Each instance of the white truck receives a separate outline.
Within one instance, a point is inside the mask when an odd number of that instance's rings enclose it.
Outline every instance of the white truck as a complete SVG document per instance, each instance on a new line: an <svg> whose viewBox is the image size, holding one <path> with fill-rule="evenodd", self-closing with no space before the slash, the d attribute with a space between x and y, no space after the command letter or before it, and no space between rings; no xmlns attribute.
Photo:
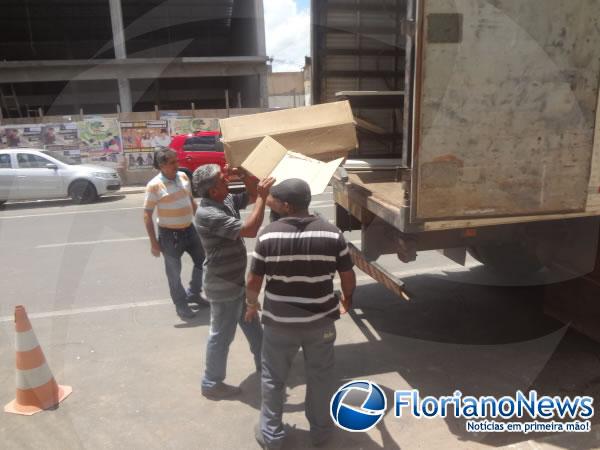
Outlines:
<svg viewBox="0 0 600 450"><path fill-rule="evenodd" d="M456 262L464 263L467 251L481 262L515 278L546 266L562 267L569 278L592 272L596 255L600 209L600 118L598 112L600 72L600 2L581 0L316 0L312 1L312 92L314 104L349 99L358 127L359 147L333 181L338 227L362 230L362 249L352 249L359 265L396 292L403 293L402 283L373 263L382 254L396 254L404 262L415 260L418 251L439 249Z"/></svg>

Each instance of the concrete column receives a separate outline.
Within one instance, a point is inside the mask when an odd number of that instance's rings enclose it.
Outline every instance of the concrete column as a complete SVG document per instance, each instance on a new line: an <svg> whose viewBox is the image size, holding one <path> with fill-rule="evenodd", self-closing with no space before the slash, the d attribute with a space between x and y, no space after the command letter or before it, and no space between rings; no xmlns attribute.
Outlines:
<svg viewBox="0 0 600 450"><path fill-rule="evenodd" d="M121 0L109 0L113 37L115 56L116 59L126 59L127 55L125 41L125 36L122 13ZM132 112L132 97L129 79L125 78L119 78L118 81L119 97L122 112Z"/></svg>
<svg viewBox="0 0 600 450"><path fill-rule="evenodd" d="M266 45L265 28L264 11L263 0L254 0L254 16L256 27L256 56L266 56Z"/></svg>
<svg viewBox="0 0 600 450"><path fill-rule="evenodd" d="M259 93L259 104L261 108L269 108L268 95L269 97L268 90L268 75L266 72L258 75Z"/></svg>
<svg viewBox="0 0 600 450"><path fill-rule="evenodd" d="M256 33L255 38L256 44L257 56L266 56L266 43L265 30L264 9L263 0L254 0L254 16L256 27ZM258 76L259 104L261 108L268 108L268 91L267 72L265 66L265 71L260 73Z"/></svg>

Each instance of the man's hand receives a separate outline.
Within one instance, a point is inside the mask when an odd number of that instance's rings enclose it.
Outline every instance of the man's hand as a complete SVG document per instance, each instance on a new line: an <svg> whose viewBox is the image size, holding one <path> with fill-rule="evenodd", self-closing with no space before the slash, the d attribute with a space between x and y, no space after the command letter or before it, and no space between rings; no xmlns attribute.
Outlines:
<svg viewBox="0 0 600 450"><path fill-rule="evenodd" d="M157 243L152 243L151 246L151 252L154 257L160 257L161 253L161 249L159 244Z"/></svg>
<svg viewBox="0 0 600 450"><path fill-rule="evenodd" d="M229 181L229 177L236 176L241 179L244 178L245 171L243 169L237 168L230 168L229 164L225 164L222 171L227 181Z"/></svg>
<svg viewBox="0 0 600 450"><path fill-rule="evenodd" d="M256 317L258 317L258 313L261 309L260 303L257 302L257 303L250 305L246 302L246 310L244 320L249 323L250 322Z"/></svg>
<svg viewBox="0 0 600 450"><path fill-rule="evenodd" d="M265 201L270 191L271 186L272 187L276 180L272 177L268 177L266 178L261 180L258 184L257 189L257 195Z"/></svg>
<svg viewBox="0 0 600 450"><path fill-rule="evenodd" d="M347 313L351 310L352 306L352 297L346 297L342 294L340 298L340 314L345 314Z"/></svg>

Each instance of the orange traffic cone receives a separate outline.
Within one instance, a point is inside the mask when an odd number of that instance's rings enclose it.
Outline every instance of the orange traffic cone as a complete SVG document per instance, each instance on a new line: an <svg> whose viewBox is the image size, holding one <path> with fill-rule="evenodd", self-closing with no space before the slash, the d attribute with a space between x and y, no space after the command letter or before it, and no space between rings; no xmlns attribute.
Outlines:
<svg viewBox="0 0 600 450"><path fill-rule="evenodd" d="M44 355L33 330L24 307L16 305L15 312L16 342L16 399L5 406L5 412L26 415L32 415L38 412L55 407L72 392L72 388L68 386L61 386L57 384L46 362Z"/></svg>

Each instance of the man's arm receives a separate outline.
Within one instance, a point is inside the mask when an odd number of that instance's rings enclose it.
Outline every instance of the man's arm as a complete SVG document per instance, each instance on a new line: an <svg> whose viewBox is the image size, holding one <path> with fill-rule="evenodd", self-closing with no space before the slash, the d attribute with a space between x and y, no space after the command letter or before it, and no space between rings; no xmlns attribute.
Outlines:
<svg viewBox="0 0 600 450"><path fill-rule="evenodd" d="M258 299L259 294L262 287L263 279L264 277L262 275L258 275L250 271L248 274L246 286L246 307L245 322L251 322L257 314L261 308Z"/></svg>
<svg viewBox="0 0 600 450"><path fill-rule="evenodd" d="M241 227L240 232L240 237L245 237L252 238L256 237L264 219L264 214L266 203L266 199L269 193L271 187L275 181L271 176L260 181L257 186L257 195L256 202L252 211Z"/></svg>
<svg viewBox="0 0 600 450"><path fill-rule="evenodd" d="M182 172L178 172L178 175L182 177L184 179L184 183L188 183L187 184L190 188L185 190L189 193L189 195L192 207L193 213L195 216L197 209L197 204L193 196L191 180L186 174Z"/></svg>
<svg viewBox="0 0 600 450"><path fill-rule="evenodd" d="M154 257L159 257L161 252L160 246L156 237L156 235L153 220L153 210L144 209L144 222L147 234L150 240L151 246L151 252Z"/></svg>
<svg viewBox="0 0 600 450"><path fill-rule="evenodd" d="M245 185L247 196L248 194L248 204L254 204L259 196L258 192L258 188L259 180L255 177L251 175L241 168L230 168L227 164L225 167L225 172L226 176L233 175L239 177Z"/></svg>
<svg viewBox="0 0 600 450"><path fill-rule="evenodd" d="M342 293L341 303L340 308L340 312L343 314L349 311L352 307L352 299L353 295L356 285L356 278L354 270L351 269L347 271L338 272L340 277Z"/></svg>
<svg viewBox="0 0 600 450"><path fill-rule="evenodd" d="M336 269L340 277L342 292L340 311L343 314L349 311L352 307L352 298L354 290L356 286L356 277L353 268L353 264L347 243L342 233L340 232L337 244L337 252L338 250Z"/></svg>
<svg viewBox="0 0 600 450"><path fill-rule="evenodd" d="M255 177L248 174L243 175L243 181L246 188L246 191L248 195L248 204L252 204L256 202L259 195L258 192L258 188L259 180Z"/></svg>
<svg viewBox="0 0 600 450"><path fill-rule="evenodd" d="M144 203L144 220L145 228L151 243L151 252L154 257L159 257L161 252L160 246L156 237L153 219L153 213L159 199L158 195L157 195L155 186L149 184L146 188Z"/></svg>
<svg viewBox="0 0 600 450"><path fill-rule="evenodd" d="M247 278L246 289L246 308L245 319L248 323L256 317L258 312L261 308L259 303L258 298L266 271L266 254L261 241L257 238L255 245L255 249L252 255L250 267Z"/></svg>

